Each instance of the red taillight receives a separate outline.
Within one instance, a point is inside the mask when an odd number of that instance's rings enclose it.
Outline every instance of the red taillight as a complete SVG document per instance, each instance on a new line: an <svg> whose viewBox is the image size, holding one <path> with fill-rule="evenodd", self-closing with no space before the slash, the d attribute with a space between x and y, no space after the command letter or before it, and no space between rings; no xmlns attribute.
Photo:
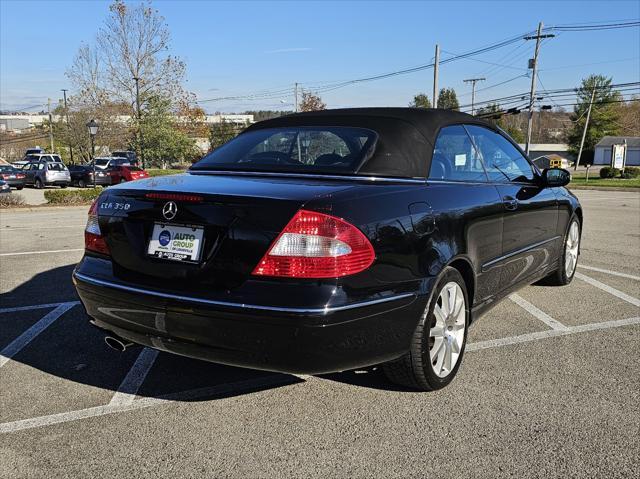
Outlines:
<svg viewBox="0 0 640 479"><path fill-rule="evenodd" d="M111 253L101 233L98 220L98 197L92 204L89 210L87 223L85 229L85 248L86 250L108 255Z"/></svg>
<svg viewBox="0 0 640 479"><path fill-rule="evenodd" d="M203 202L203 196L185 194L165 193L148 193L144 196L149 199L168 200L190 202Z"/></svg>
<svg viewBox="0 0 640 479"><path fill-rule="evenodd" d="M324 214L300 209L287 225L254 270L252 275L300 278L335 278L355 274L368 268L374 262L375 254L372 246L364 234L356 227L339 218Z"/></svg>
<svg viewBox="0 0 640 479"><path fill-rule="evenodd" d="M18 174L17 173L16 178L21 179L25 178L25 175L23 174Z"/></svg>

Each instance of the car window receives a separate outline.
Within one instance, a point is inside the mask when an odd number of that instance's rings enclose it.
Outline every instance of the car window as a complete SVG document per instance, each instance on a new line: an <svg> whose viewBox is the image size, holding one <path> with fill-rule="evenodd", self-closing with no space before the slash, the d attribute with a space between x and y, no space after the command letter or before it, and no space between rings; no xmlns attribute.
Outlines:
<svg viewBox="0 0 640 479"><path fill-rule="evenodd" d="M446 127L441 129L436 141L432 158L429 179L436 180L442 180L482 182L486 182L487 178L479 155L472 143L465 129L460 125Z"/></svg>
<svg viewBox="0 0 640 479"><path fill-rule="evenodd" d="M48 170L61 171L66 171L66 168L64 164L57 162L51 162L53 163L48 163Z"/></svg>
<svg viewBox="0 0 640 479"><path fill-rule="evenodd" d="M377 136L373 131L354 127L294 127L260 129L246 132L211 152L195 165L193 169L211 169L316 173L355 172L375 143Z"/></svg>
<svg viewBox="0 0 640 479"><path fill-rule="evenodd" d="M43 170L45 166L45 163L38 163L37 165L37 169L39 170Z"/></svg>
<svg viewBox="0 0 640 479"><path fill-rule="evenodd" d="M530 164L527 160L512 143L500 134L483 127L475 125L467 125L466 127L476 146L481 154L490 180L502 182L509 181L515 182L524 181L533 181L534 177L534 173Z"/></svg>
<svg viewBox="0 0 640 479"><path fill-rule="evenodd" d="M103 159L96 159L95 162L96 166L98 166L107 165L109 162L109 160Z"/></svg>

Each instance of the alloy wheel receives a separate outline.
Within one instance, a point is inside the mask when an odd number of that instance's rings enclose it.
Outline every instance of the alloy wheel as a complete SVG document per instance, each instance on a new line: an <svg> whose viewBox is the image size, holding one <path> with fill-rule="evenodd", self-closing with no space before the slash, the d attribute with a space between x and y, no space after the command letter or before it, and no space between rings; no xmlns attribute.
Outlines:
<svg viewBox="0 0 640 479"><path fill-rule="evenodd" d="M447 377L453 370L460 356L465 335L466 321L466 308L464 294L458 283L452 281L445 284L441 290L433 310L429 338L429 353L431 365L435 374L441 378Z"/></svg>
<svg viewBox="0 0 640 479"><path fill-rule="evenodd" d="M580 239L578 222L573 221L571 225L567 236L565 248L565 274L569 279L573 274L577 264L579 245Z"/></svg>

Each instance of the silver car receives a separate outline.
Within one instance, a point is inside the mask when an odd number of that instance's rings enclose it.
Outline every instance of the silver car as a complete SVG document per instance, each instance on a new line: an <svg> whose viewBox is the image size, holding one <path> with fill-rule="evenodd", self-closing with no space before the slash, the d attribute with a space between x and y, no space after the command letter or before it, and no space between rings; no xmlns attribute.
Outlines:
<svg viewBox="0 0 640 479"><path fill-rule="evenodd" d="M40 189L50 185L65 188L70 184L71 180L70 173L67 167L61 162L53 162L40 161L29 163L23 167L26 177L24 182L28 185L33 185L35 188Z"/></svg>

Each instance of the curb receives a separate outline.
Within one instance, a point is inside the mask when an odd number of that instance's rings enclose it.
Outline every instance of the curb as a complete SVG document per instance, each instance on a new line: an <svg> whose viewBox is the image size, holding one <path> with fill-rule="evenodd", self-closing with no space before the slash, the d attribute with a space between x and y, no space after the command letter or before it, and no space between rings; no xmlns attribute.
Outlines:
<svg viewBox="0 0 640 479"><path fill-rule="evenodd" d="M0 208L0 211L5 212L19 212L23 211L30 212L37 211L58 210L68 208L85 208L92 203L85 203L87 204L71 205L59 205L55 206L46 204L40 205L29 205L7 208Z"/></svg>
<svg viewBox="0 0 640 479"><path fill-rule="evenodd" d="M615 187L599 186L577 185L568 185L569 190L586 190L605 191L609 191L632 192L636 192L640 193L640 188L628 187Z"/></svg>

